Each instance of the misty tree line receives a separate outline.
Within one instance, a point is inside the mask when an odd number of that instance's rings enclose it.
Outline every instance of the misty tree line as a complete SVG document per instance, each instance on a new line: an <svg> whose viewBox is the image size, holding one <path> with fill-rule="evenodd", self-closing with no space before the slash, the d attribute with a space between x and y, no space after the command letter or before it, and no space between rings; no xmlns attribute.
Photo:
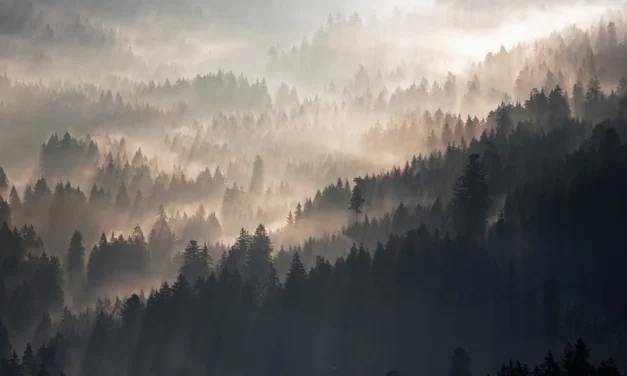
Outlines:
<svg viewBox="0 0 627 376"><path fill-rule="evenodd" d="M583 88L585 94L587 82L598 76L598 83L616 82L621 76L619 65L606 63L608 61L619 61L624 48L621 36L624 28L621 20L617 19L612 22L587 30L573 30L574 36L558 34L536 44L534 53L545 58L525 65L524 72L517 77L513 77L517 71L515 62L522 53L531 47L522 45L510 51L502 50L497 54L488 56L475 77L469 82L467 94L463 95L462 101L470 100L476 102L481 102L478 98L484 97L496 104L507 97L503 94L509 91L509 87L497 89L493 95L495 83L510 82L517 81L521 86L520 93L528 93L532 87L545 87L547 95L556 83L563 88L570 88L569 83L575 82L572 87L573 98L579 95L579 88ZM430 107L429 101L444 109L455 106L463 92L456 84L454 76L450 75L442 87L425 79L407 89L407 93L413 93L403 103L410 107L419 102L421 107ZM204 92L237 91L237 82L246 80L231 73L218 74L202 76L189 80L180 79L173 85L164 84L163 87L194 87L203 88ZM100 95L100 107L114 109L112 118L119 119L124 111L131 103L126 104L120 95L113 96L110 92L103 91ZM450 138L450 133L455 132L456 122L450 122L451 132L445 129L437 130L423 138L428 140L425 147L432 147L440 139L445 146ZM492 77L489 68L500 64L512 67L512 78ZM130 116L129 123L146 122L153 122L157 114L150 110L151 116L145 119L142 113ZM63 95L66 100L76 100L77 88L62 94L51 90L45 90L41 95ZM307 98L299 105L308 112L318 111L325 107L315 101L309 106ZM60 123L67 124L61 112L53 111L53 115L46 111L46 123L50 123L50 119L58 119ZM356 109L370 111L369 101L359 97L355 99ZM129 101L141 95L138 89L134 89L129 92L123 90L124 96ZM380 95L374 108L385 109L388 95ZM106 118L100 121L97 115L95 119L89 118L80 120L81 125L106 122ZM16 84L14 88L9 84L11 91L28 92L24 86ZM390 96L390 104L401 94L395 93ZM334 178L332 173L327 173L325 183ZM19 122L19 115L13 114L9 118ZM339 107L348 108L344 99ZM263 91L262 96L269 97L267 90ZM361 72L357 75L363 77L369 73ZM389 105L389 110L396 111L396 107ZM205 96L195 94L192 99ZM88 94L97 97L97 92ZM293 86L291 90L298 97ZM552 46L561 45L557 50ZM524 98L519 93L516 98ZM473 108L472 103L465 107ZM295 117L288 116L293 122ZM620 91L615 92L620 98ZM341 170L336 175L343 175ZM577 48L583 44L585 48ZM153 84L155 88L162 86Z"/></svg>
<svg viewBox="0 0 627 376"><path fill-rule="evenodd" d="M586 83L596 75L603 84L618 81L624 73L620 67L626 58L624 37L625 33L625 21L620 15L609 14L609 21L602 21L588 29L580 29L574 26L532 43L521 43L508 50L502 47L498 52L489 54L469 71L465 87L451 72L440 83L411 75L409 71L401 75L416 82L408 87L386 88L386 83L394 82L393 73L400 68L385 73L379 68L360 66L358 57L349 55L355 51L338 48L335 44L364 38L378 40L376 21L365 22L358 17L333 17L315 33L311 41L306 39L289 51L281 51L274 47L269 50L270 75L273 70L285 72L290 69L302 70L300 82L312 79L310 66L318 66L321 59L332 59L323 66L343 65L345 61L358 61L351 65L349 71L341 74L342 78L353 77L351 81L337 87L333 83L328 94L336 95L357 108L382 109L388 106L397 110L411 108L416 102L433 111L439 107L446 111L460 110L463 114L475 109L478 104L490 107L502 101L523 101L533 88L543 88L548 92L558 85L563 88L572 88L577 82ZM534 56L532 60L524 56ZM322 74L326 78L332 74ZM373 48L372 54L378 50ZM378 61L371 58L365 60Z"/></svg>
<svg viewBox="0 0 627 376"><path fill-rule="evenodd" d="M40 177L19 193L0 167L0 373L10 375L92 375L373 374L445 373L461 376L492 369L505 359L518 358L496 371L500 376L620 375L611 359L593 366L583 341L567 348L559 362L549 353L534 371L524 364L541 358L546 347L556 351L563 344L582 336L596 351L624 365L626 301L615 293L623 285L625 205L627 124L625 120L624 22L617 20L585 31L574 29L539 42L490 55L472 71L465 90L450 73L441 85L426 79L390 94L382 84L394 80L393 75L355 64L341 74L348 80L326 98L300 97L294 85L282 84L272 101L265 79L251 84L246 78L223 72L174 81L122 86L118 92L94 85L64 86L23 83L0 77L0 118L19 135L36 127L42 135L72 126L84 133L104 128L129 132L149 126L152 133L170 128L166 125L210 114L208 125L192 124L193 137L175 128L165 144L183 160L208 166L195 177L159 171L163 167L139 150L127 150L124 140L100 148L92 139L52 134L40 149ZM333 39L362 37L372 31L357 16L330 22L289 56L276 50L269 55L306 67L326 59ZM364 148L371 157L391 150L408 162L402 167L349 180L358 171L371 171L374 166L342 151L330 152L308 139L332 137L346 124L358 123L356 132L339 139ZM231 247L216 242L222 235L287 217L285 228L270 234L262 224L251 234L244 229ZM290 203L290 193L301 177L327 186L311 197ZM163 207L194 203L205 201L193 215L177 212L168 217ZM373 119L361 115L390 117L390 122L359 134ZM97 45L80 19L72 26ZM461 115L481 113L485 105L493 109L484 119ZM276 173L285 180L270 188L267 177ZM539 57L521 66L520 57L530 51ZM137 222L156 213L145 233ZM49 26L42 33L53 36L59 30ZM32 1L19 5L29 13ZM163 277L169 281L150 291ZM417 150L436 150L413 157ZM146 6L148 0L124 8ZM134 228L126 236L119 228ZM26 110L22 103L37 103Z"/></svg>
<svg viewBox="0 0 627 376"><path fill-rule="evenodd" d="M388 235L418 228L429 236L419 240L397 235L396 245L381 247L394 255L389 272L395 282L393 292L404 291L391 302L395 308L386 313L383 320L378 318L376 310L350 298L354 292L349 286L355 278L335 263L330 269L344 279L345 287L340 283L331 286L333 292L349 289L351 293L337 298L321 292L322 298L340 301L321 314L329 320L318 324L321 332L330 333L326 339L315 339L323 343L323 348L330 348L342 338L349 343L359 342L358 349L339 351L346 363L375 351L367 347L386 342L356 336L371 332L371 322L392 322L412 334L412 338L380 328L385 334L376 333L392 343L403 344L402 348L411 354L399 355L391 349L388 360L384 355L379 359L384 365L371 365L368 370L396 367L409 370L436 366L446 361L430 365L430 361L415 362L415 353L426 348L442 349L439 354L446 353L460 342L465 342L468 348L481 350L486 359L478 358L482 369L512 355L531 357L538 346L554 346L557 341L566 341L577 335L585 334L597 349L616 354L623 348L620 332L621 321L608 314L617 308L616 303L606 292L613 287L621 284L620 274L612 271L622 264L617 249L621 248L620 228L622 216L617 194L623 185L621 170L625 152L620 140L624 139L625 127L620 106L602 107L604 95L595 90L596 85L590 85L588 98L584 100L584 118L588 107L590 114L604 113L615 118L603 123L593 131L586 123L571 119L562 119L557 115L567 113L568 99L557 90L547 97L543 91L533 92L526 106L503 106L494 112L493 130L484 132L479 140L472 141L469 147L448 147L445 159L436 152L428 158L417 158L409 164L408 173L397 169L379 178L386 183L379 185L384 197L398 187L413 193L415 200L423 195L414 195L423 187L430 192L452 191L440 201L447 209L427 228L418 227L422 219L406 225L401 205L394 214L399 227L381 230L382 238L369 241L386 243ZM9 285L12 313L7 316L10 330L23 330L27 338L33 326L47 325L46 311L53 315L65 301L59 293L60 262L45 255L28 257L26 251L18 251L16 257L10 256L6 267L18 270L17 285ZM92 271L103 268L90 279L89 262L86 282L98 285L103 279L136 278L147 259L144 255L146 241L139 231L130 238L105 236L95 249ZM287 278L284 286L277 283L279 267L265 261L268 272L262 276L249 277L245 266L253 256L244 251L245 261L235 262L243 294L247 281L252 291L250 301L265 307L268 291L277 288L275 299L288 292ZM67 363L90 367L103 361L101 352L110 353L105 347L98 347L100 340L90 347L97 313L93 312L83 317L84 333L77 341L80 355ZM379 205L373 193L368 193L367 182L373 179L368 176L352 185L340 182L327 191L337 196L337 206L346 211L355 188L362 190L367 209ZM208 258L209 250L197 249L192 243L182 259L200 263L202 267L189 269L203 272L185 272L204 277L206 282L213 275L217 282L225 269L216 267L212 275ZM23 234L5 227L7 249L20 248L28 235L30 239L24 249L42 249L41 240L27 227ZM492 213L499 218L489 229L487 239L488 215L484 198L507 194L502 213ZM362 272L366 275L374 274L376 255L355 247L346 258L346 262L361 257L365 258ZM451 331L436 336L441 343L427 344L419 341L427 323L434 328L446 328ZM300 348L289 335L296 330L276 328L272 333L287 332L283 337L268 336L287 348ZM34 200L45 199L52 195L43 178L32 188ZM336 333L336 327L344 327L344 321L339 321L346 311L361 313L364 318ZM139 373L146 366L144 358L162 358L147 351L138 358L120 362L127 371L126 364L136 364ZM235 356L224 349L224 354L216 355L216 361L205 367L236 367L228 358ZM293 224L297 227L302 215L311 215L315 200L305 200L305 205L295 211ZM521 328L518 320L536 317L535 321L517 338L502 338L503 333L514 333ZM325 361L327 354L309 351L323 360L314 359L320 367L352 367L356 365L336 366L339 360ZM163 359L167 363L149 367L169 370L182 367L180 359ZM407 280L400 281L401 266L425 267L424 273L407 272ZM589 249L605 243L604 257L590 259ZM538 224L552 217L550 224L561 223L562 227L548 232ZM420 312L420 307L408 307L403 304L422 301L435 312ZM32 306L38 296L57 297L42 307ZM313 359L291 364L277 354L281 367L300 367ZM107 325L116 325L116 318L105 314L101 319L105 326L104 334L109 333ZM589 191L598 192L598 207L589 207ZM133 268L119 270L120 256L128 257ZM449 324L453 313L467 312L451 329ZM54 190L72 195L78 192L66 184ZM487 328L476 320L490 315L496 316ZM548 279L550 267L562 271L553 277L555 281ZM418 323L403 318L405 314L424 319ZM173 333L174 340L187 342L190 338ZM29 270L38 268L42 264L44 278ZM252 352L252 356L267 360L268 354ZM410 275L418 274L428 282L411 280ZM298 291L297 297L308 300L314 297ZM544 259L556 248L564 253ZM23 282L33 275L40 284ZM374 220L356 217L364 226ZM269 254L271 248L267 245L256 247ZM294 267L290 266L287 276L300 267L298 261ZM492 286L507 286L506 291L495 291ZM399 258L408 252L404 257L415 257L415 263ZM3 213L17 206L4 204ZM600 221L607 212L618 214ZM571 233L582 237L570 239L565 234ZM343 250L334 249L329 254L342 254ZM120 205L130 202L120 195ZM366 228L362 233L372 234L377 232ZM438 250L451 248L452 255ZM237 308L236 312L249 312L249 309ZM164 242L171 239L165 230ZM522 155L532 155L532 160L526 160ZM555 181L556 171L563 181ZM559 200L566 196L570 200L565 203ZM240 328L242 321L236 321L235 327ZM318 266L315 260L307 268ZM446 236L447 231L458 237ZM423 250L438 249L423 254ZM448 273L442 265L451 267ZM292 260L301 258L294 253ZM155 349L158 354L167 350ZM625 308L618 304L618 312ZM529 211L538 207L538 213ZM137 255L138 262L130 260ZM468 192L478 191L480 196ZM46 288L55 289L51 294ZM196 285L194 279L188 285ZM259 341L267 345L263 337ZM437 355L427 357L436 360ZM485 280L474 275L479 273ZM472 330L485 329L479 333ZM503 253L507 249L512 255Z"/></svg>
<svg viewBox="0 0 627 376"><path fill-rule="evenodd" d="M170 220L170 224L179 235L190 238L202 237L215 242L222 236L223 226L235 223L241 226L245 220L266 221L272 211L283 213L285 209L284 204L275 208L266 205L265 212L255 206L258 199L282 195L287 186L281 185L276 193L264 189L264 164L259 156L252 165L252 175L241 180L250 180L250 187L245 192L241 186L227 187L227 178L232 181L234 177L230 167L224 176L218 166L213 174L206 168L195 179L187 178L184 173L167 174L159 171L157 166L146 159L140 148L131 159L128 154L124 139L112 147L115 157L110 150L101 160L97 144L88 137L84 140L74 138L66 132L61 138L54 134L41 147L39 167L43 176L34 183L26 186L23 194L19 194L14 186L8 189L8 179L4 173L6 202L12 210L12 223L17 226L34 223L42 232L50 249L59 249L65 246L67 237L78 227L90 240L96 240L102 229L121 224L134 225L148 214L152 216L161 205L174 206L202 200L211 206L220 207L221 222L214 213L206 213L202 204L191 217L178 211ZM63 223L48 220L61 212L74 213ZM88 194L71 184L70 180L93 186ZM47 182L56 180L66 181L57 183L52 190Z"/></svg>
<svg viewBox="0 0 627 376"><path fill-rule="evenodd" d="M448 366L447 354L460 343L471 351L476 368L487 369L510 357L538 358L537 348L554 348L580 335L601 352L622 361L625 304L608 292L623 284L624 212L620 192L624 191L627 150L621 141L627 132L627 124L621 114L594 127L571 119L543 121L541 117L509 129L510 119L499 115L495 130L472 142L467 149L450 147L444 157L416 158L407 170L334 185L339 206L354 209L358 217L345 233L353 237L380 233L376 247L354 246L334 263L312 254L306 267L299 253L279 252L273 261L271 240L261 225L253 236L243 231L235 244L218 259L210 260L210 251L191 241L183 252L179 278L171 285L166 283L143 299L136 295L109 306L101 303L99 311L72 312L66 309L60 322L46 318L60 314L64 303L61 262L56 258L28 256L26 250L42 246L34 231L28 235L3 227L3 259L10 281L5 280L6 300L3 321L11 333L22 332L20 343L34 341L32 333L44 330L55 339L31 344L56 353L46 369L61 369L71 374L169 374L183 371L191 374L244 373L319 374L335 369L347 373L383 374L394 367L404 373L441 372ZM114 280L140 276L146 253L173 239L162 213L150 234L151 247L138 229L132 237L103 237L86 262L86 286L103 278ZM425 220L408 215L403 205L396 208L391 229L358 215L377 199L368 187L375 182L384 187L408 187L402 180L421 176L420 172L445 176L450 194L442 198L440 223L434 207L422 211ZM498 195L506 195L495 222L488 219ZM282 284L278 259L292 258ZM69 248L75 256L83 247L76 236ZM419 186L439 186L438 179L425 179ZM502 372L523 372L515 366ZM66 265L85 265L69 259ZM67 273L76 282L77 271ZM12 354L5 353L8 365Z"/></svg>
<svg viewBox="0 0 627 376"><path fill-rule="evenodd" d="M440 107L446 111L455 111L461 99L461 112L466 113L480 103L482 98L495 105L508 98L507 93L516 92L514 100L523 100L528 92L534 87L543 87L547 92L558 84L563 88L572 88L578 81L584 84L595 76L599 77L601 83L616 82L622 75L619 62L623 59L624 44L621 36L624 32L623 20L617 19L607 24L603 24L589 30L570 30L571 36L563 36L558 33L547 40L536 43L536 47L521 45L509 51L503 49L496 54L490 54L479 67L468 83L466 92L457 84L454 76L449 75L442 86L424 79L418 84L413 85L406 89L398 89L391 95L384 89L379 95L371 94L360 95L355 98L348 96L335 105L342 107L366 110L373 108L381 110L386 108L389 100L389 110L398 110L410 107L417 103L433 111ZM238 78L232 73L201 76L191 80L180 79L171 86L167 80L163 85L153 83L142 85L146 89L123 90L126 100L131 101L135 98L142 98L142 93L151 88L177 92L181 96L173 98L168 108L179 104L181 97L194 101L201 97L204 105L200 109L216 108L216 105L206 106L207 101L214 103L207 95L217 92L238 92L240 84L245 86L249 85L243 77ZM528 50L532 50L534 54L541 57L519 68L519 58ZM261 89L260 94L264 99L255 100L270 103L267 89ZM494 76L493 72L511 72L511 77ZM178 88L196 88L188 94L181 92ZM229 101L227 108L240 102ZM358 76L366 77L369 72L361 72ZM492 69L503 66L511 67L508 69ZM238 98L250 96L242 93ZM502 87L504 83L514 85ZM91 119L81 123L92 123ZM375 89L369 89L372 93L376 93ZM304 99L299 105L306 104ZM297 103L291 107L298 107Z"/></svg>
<svg viewBox="0 0 627 376"><path fill-rule="evenodd" d="M416 210L426 214L420 221L432 222L437 217L435 228L450 229L442 219L446 204L452 196L454 181L460 173L466 156L475 153L482 154L489 179L494 181L491 194L495 196L508 192L508 183L515 184L518 179L529 179L525 171L515 167L528 164L541 155L546 158L559 157L576 150L593 129L575 118L570 118L571 104L581 119L594 123L604 114L623 114L625 102L615 91L608 95L598 89L598 82L593 80L582 97L568 98L558 86L547 95L543 90L533 90L525 104L502 104L495 110L490 112L485 120L468 118L464 124L459 115L445 114L440 111L435 114L425 113L425 124L431 124L431 149L436 150L429 155L412 157L403 168L397 167L386 173L360 178L360 185L367 202L366 208L371 215L380 216L393 211L401 200L412 206L420 205ZM350 188L347 181L345 189L341 180L318 191L313 198L306 199L302 206L309 217L320 223L328 215L330 209L342 209L350 196ZM386 133L373 131L366 136L373 140L380 139L384 142L394 133L389 145L401 145L409 140L414 140L429 132L429 126L413 124L396 128L387 127ZM537 137L537 134L558 137L564 141L547 148L547 141ZM533 156L516 153L517 148L537 150ZM440 143L435 132L439 124L445 144ZM395 197L399 201L391 201L388 197ZM453 132L449 123L456 124ZM302 211L297 207L293 213ZM369 236L374 233L365 231ZM471 140L469 145L465 139Z"/></svg>

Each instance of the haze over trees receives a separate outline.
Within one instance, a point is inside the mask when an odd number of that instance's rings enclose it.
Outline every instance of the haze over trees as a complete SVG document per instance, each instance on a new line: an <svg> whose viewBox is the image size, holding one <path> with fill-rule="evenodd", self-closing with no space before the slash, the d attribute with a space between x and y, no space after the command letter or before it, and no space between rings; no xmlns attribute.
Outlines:
<svg viewBox="0 0 627 376"><path fill-rule="evenodd" d="M185 1L0 0L0 376L374 375L620 376L627 367L626 235L627 209L627 7L616 1L593 2L407 1L395 6L376 1L235 1L227 2Z"/></svg>

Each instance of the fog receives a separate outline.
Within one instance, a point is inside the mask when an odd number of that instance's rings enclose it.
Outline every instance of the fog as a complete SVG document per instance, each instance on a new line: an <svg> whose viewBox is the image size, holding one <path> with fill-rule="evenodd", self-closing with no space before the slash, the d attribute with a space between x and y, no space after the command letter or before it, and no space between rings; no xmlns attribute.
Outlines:
<svg viewBox="0 0 627 376"><path fill-rule="evenodd" d="M487 311L497 293L469 308L459 301L438 303L439 287L415 288L433 305L408 303L406 285L397 296L382 274L412 275L402 264L415 265L433 281L445 281L435 272L457 273L458 264L471 263L495 280L541 280L560 256L533 253L547 244L564 250L578 247L541 227L543 207L563 214L569 205L557 198L567 184L570 204L585 207L583 193L591 181L609 184L620 176L624 111L627 107L627 18L623 1L401 0L397 1L207 0L0 0L0 225L0 282L0 373L9 369L9 348L20 353L30 343L47 344L57 331L63 335L62 355L32 363L68 375L151 375L163 353L161 374L254 374L235 365L247 356L265 367L281 367L283 374L299 374L304 366L317 376L348 366L377 374L397 361L411 371L442 372L434 360L448 357L447 346L463 340L479 352L476 370L487 371L505 356L535 357L534 345L554 348L566 335L535 342L500 338L505 329L481 325L495 337L489 346L469 323ZM459 303L469 327L452 327L435 347L421 342L416 348L433 350L433 361L421 369L397 344L414 341L387 335L399 328L380 328L361 347L357 328L338 335L344 319L323 324L304 351L291 361L278 360L297 340L287 333L277 339L254 325L275 325L272 312L278 308L290 327L313 316L325 301L293 304L322 285L350 281L351 307L339 315L355 315L367 299L352 283L369 285L374 278L395 302L400 326L409 311L422 318L414 337L429 336L428 320L460 322L453 312ZM159 351L143 353L161 320L149 315L155 301L191 310L200 307L205 293L232 309L233 323L211 310L227 329L211 338L215 358L207 365L179 352L196 339L191 331L173 334ZM272 337L272 356L260 350L238 358L227 338L244 312L250 312L250 329L260 345ZM100 338L123 328L131 333L122 340L128 355L113 354ZM356 347L351 361L334 359L341 347ZM611 355L625 348L590 335ZM385 352L379 365L353 360ZM429 253L433 249L456 250L452 258ZM563 287L570 284L569 263L563 262ZM168 297L186 289L186 297L172 304ZM475 281L478 292L499 284ZM368 319L385 316L382 302ZM193 320L181 309L171 320ZM510 352L498 351L496 343L511 343ZM610 177L605 180L591 177L598 170ZM224 303L235 289L238 302ZM563 221L579 232L585 225ZM289 283L302 272L301 286Z"/></svg>
<svg viewBox="0 0 627 376"><path fill-rule="evenodd" d="M222 186L208 199L184 195L166 209L170 213L196 211L190 205L203 205L222 222L222 197L227 188L237 187L245 194L251 181L253 161L257 155L264 161L264 195L245 205L252 227L261 210L273 230L280 230L288 210L335 180L382 172L403 164L414 155L426 154L462 137L454 123L466 122L466 116L485 118L498 103L526 99L515 96L517 73L540 57L536 40L571 27L594 30L601 19L617 21L617 37L621 38L624 23L617 2L561 2L523 7L508 3L499 9L479 3L470 8L444 2L408 1L392 5L374 1L345 2L339 9L333 1L310 4L290 2L215 4L189 0L175 7L159 2L145 1L134 4L68 1L2 1L4 57L2 63L6 72L2 88L2 165L19 193L43 175L52 189L56 181L69 181L86 192L99 183L97 167L106 172L107 152L120 170L140 150L151 180L195 179L204 171L220 171ZM71 137L94 139L100 149L88 168L77 174L46 175L39 145L55 132L60 137L67 131ZM431 125L415 127L433 121L436 128L449 124L450 139L430 140ZM121 181L109 183L106 191L113 198L120 185L129 185L134 173L127 171ZM389 137L410 124L414 134L403 141ZM564 70L562 79L565 90L574 84L577 72ZM215 241L230 239L238 233L242 223L236 224ZM528 77L521 95L544 83ZM132 186L131 199L139 190L145 197L152 186ZM111 138L125 140L122 150L112 147ZM113 230L129 232L129 228L101 228L105 233ZM502 56L503 62L493 64L490 56ZM81 155L62 156L70 163ZM435 117L420 112L442 110ZM329 232L343 224L323 226ZM383 207L377 216L393 208Z"/></svg>

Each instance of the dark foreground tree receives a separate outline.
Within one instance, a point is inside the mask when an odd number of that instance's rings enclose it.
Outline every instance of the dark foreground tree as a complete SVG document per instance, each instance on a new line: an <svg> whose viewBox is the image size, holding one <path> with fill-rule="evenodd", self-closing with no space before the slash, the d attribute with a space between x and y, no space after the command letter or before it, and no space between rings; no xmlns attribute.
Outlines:
<svg viewBox="0 0 627 376"><path fill-rule="evenodd" d="M469 157L469 162L455 184L453 203L454 214L453 218L455 229L458 235L475 243L482 243L486 230L488 211L490 203L489 191L486 181L486 174L483 166L480 160L479 154L471 154Z"/></svg>

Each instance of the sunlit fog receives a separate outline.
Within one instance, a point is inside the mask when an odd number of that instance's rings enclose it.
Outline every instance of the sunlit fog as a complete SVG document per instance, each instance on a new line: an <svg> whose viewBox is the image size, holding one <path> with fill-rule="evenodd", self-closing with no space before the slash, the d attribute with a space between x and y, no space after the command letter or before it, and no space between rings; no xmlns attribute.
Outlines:
<svg viewBox="0 0 627 376"><path fill-rule="evenodd" d="M383 0L0 0L0 376L83 376L438 375L559 376L620 376L627 365L626 235L627 217L627 116L627 9L624 1Z"/></svg>

